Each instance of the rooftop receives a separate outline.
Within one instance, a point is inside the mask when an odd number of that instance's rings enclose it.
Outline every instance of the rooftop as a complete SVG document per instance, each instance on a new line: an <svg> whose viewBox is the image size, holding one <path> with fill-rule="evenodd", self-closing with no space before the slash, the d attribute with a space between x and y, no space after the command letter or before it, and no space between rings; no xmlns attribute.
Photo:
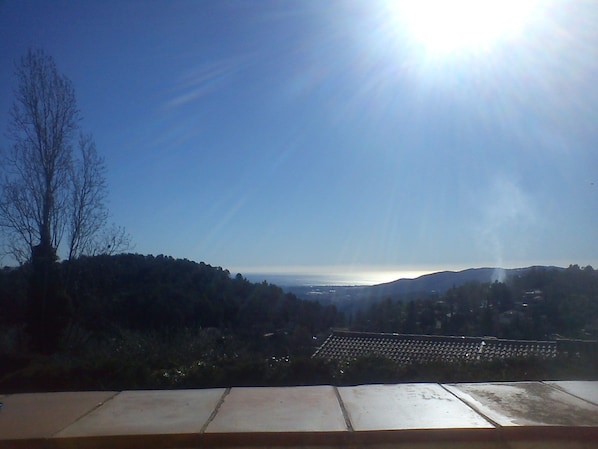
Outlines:
<svg viewBox="0 0 598 449"><path fill-rule="evenodd" d="M598 443L598 381L546 381L538 382L438 384L436 383L350 386L254 387L197 390L70 392L0 395L0 448L116 448L271 447L387 447L399 445L411 448L535 448L539 447L580 448L596 447Z"/></svg>
<svg viewBox="0 0 598 449"><path fill-rule="evenodd" d="M341 360L348 360L368 356L379 356L386 357L402 365L414 363L468 361L489 361L497 359L528 357L551 358L562 352L596 351L598 347L594 341L560 340L556 341L505 340L492 337L461 337L426 335L370 333L333 330L333 332L316 352L313 357Z"/></svg>

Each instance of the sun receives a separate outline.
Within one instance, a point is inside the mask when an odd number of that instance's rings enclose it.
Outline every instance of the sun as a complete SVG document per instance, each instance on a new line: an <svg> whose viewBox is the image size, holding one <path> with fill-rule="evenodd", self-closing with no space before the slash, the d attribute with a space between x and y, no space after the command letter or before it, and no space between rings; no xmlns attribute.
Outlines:
<svg viewBox="0 0 598 449"><path fill-rule="evenodd" d="M427 52L434 54L444 54L459 51L476 51L489 49L501 40L522 32L526 23L533 15L536 0L389 0L389 6L400 27L409 34L410 38Z"/></svg>

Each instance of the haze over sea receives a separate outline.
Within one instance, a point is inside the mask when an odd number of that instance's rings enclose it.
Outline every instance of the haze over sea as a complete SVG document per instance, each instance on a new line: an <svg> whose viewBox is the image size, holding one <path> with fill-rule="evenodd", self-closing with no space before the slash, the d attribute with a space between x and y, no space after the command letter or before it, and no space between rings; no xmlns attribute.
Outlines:
<svg viewBox="0 0 598 449"><path fill-rule="evenodd" d="M231 274L238 272L251 282L263 282L263 281L283 287L298 286L363 286L374 285L389 282L400 279L411 279L437 271L435 270L380 269L380 270L350 268L346 269L339 268L332 270L328 267L325 269L320 270L312 268L308 269L302 268L291 270L280 271L276 269L255 271L231 270Z"/></svg>

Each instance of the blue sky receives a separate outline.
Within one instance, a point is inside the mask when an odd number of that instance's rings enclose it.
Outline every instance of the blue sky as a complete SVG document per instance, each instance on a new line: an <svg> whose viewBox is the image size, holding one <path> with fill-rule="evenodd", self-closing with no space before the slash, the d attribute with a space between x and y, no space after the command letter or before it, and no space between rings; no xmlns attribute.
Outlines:
<svg viewBox="0 0 598 449"><path fill-rule="evenodd" d="M404 16L387 1L172 1L0 1L0 127L5 130L15 81L12 66L31 47L42 47L74 83L84 130L92 133L108 168L111 220L127 228L139 253L173 255L243 272L372 269L426 271L485 266L515 267L536 264L598 264L598 4L591 2L539 1L521 29L480 48L468 45L439 53L417 40ZM10 145L3 134L0 145Z"/></svg>

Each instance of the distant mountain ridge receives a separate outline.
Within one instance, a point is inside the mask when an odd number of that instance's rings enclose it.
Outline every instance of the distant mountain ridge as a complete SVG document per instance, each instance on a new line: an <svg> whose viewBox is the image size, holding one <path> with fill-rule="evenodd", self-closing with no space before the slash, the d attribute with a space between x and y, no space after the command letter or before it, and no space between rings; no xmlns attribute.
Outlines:
<svg viewBox="0 0 598 449"><path fill-rule="evenodd" d="M540 267L534 267L507 269L492 267L484 267L482 268L472 268L460 271L443 271L420 276L420 277L412 279L400 279L387 283L376 285L371 287L372 292L382 292L386 294L392 294L396 295L423 292L432 292L443 293L454 286L459 286L468 282L479 282L481 283L499 281L503 281L511 276L524 273L530 269ZM541 267L544 268L554 268L552 267Z"/></svg>
<svg viewBox="0 0 598 449"><path fill-rule="evenodd" d="M386 297L407 297L418 294L427 293L444 293L452 287L457 287L469 282L487 283L497 281L502 282L513 276L521 275L532 269L555 269L560 270L564 268L551 266L529 266L531 267L506 269L497 267L472 268L459 271L443 271L425 275L412 279L400 279L386 283L370 286L353 286L306 287L302 286L285 288L285 290L293 293L302 298L315 299L324 302L332 302L337 303L346 300L350 301L372 299Z"/></svg>

